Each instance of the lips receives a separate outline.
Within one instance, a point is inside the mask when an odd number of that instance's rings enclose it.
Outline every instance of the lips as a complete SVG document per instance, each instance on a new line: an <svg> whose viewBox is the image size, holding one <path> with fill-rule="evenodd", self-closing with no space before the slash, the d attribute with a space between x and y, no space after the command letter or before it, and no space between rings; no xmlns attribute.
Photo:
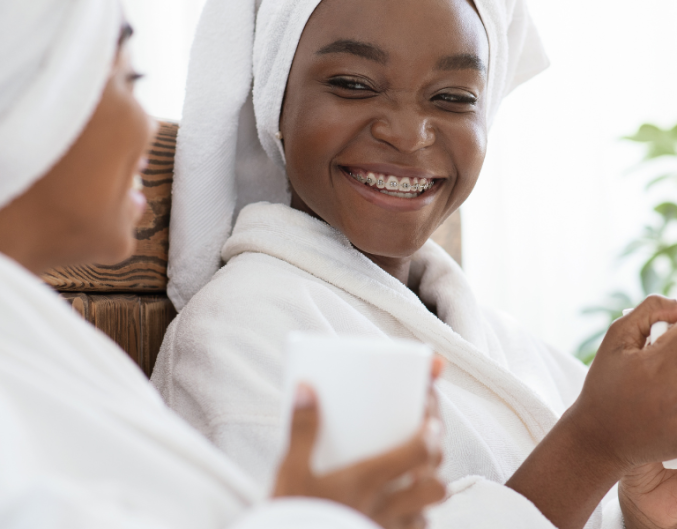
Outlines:
<svg viewBox="0 0 677 529"><path fill-rule="evenodd" d="M383 194L399 198L412 199L420 196L434 186L437 179L421 175L415 177L412 170L399 170L396 175L394 171L387 171L355 166L341 166L341 169L349 176L358 182ZM409 173L408 175L400 173Z"/></svg>

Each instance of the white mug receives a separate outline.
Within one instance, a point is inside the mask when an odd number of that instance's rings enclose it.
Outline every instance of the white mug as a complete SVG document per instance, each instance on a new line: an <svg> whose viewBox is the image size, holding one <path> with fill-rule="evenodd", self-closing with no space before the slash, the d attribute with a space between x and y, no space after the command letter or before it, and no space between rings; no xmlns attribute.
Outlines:
<svg viewBox="0 0 677 529"><path fill-rule="evenodd" d="M295 393L300 382L311 386L317 397L320 415L320 428L311 463L313 472L323 474L381 454L406 442L413 437L420 427L424 418L431 373L432 351L428 346L414 341L319 335L294 332L288 338L286 345L286 363L284 381L283 412L288 440Z"/></svg>

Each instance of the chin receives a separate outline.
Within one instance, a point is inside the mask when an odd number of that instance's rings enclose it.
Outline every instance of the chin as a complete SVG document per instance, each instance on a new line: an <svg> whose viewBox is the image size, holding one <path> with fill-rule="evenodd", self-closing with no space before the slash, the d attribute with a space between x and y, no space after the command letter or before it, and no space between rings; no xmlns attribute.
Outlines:
<svg viewBox="0 0 677 529"><path fill-rule="evenodd" d="M346 235L351 242L357 249L366 254L383 257L392 258L408 258L414 255L425 243L428 239L417 240L413 238L405 241L389 240L361 240L358 238L353 238L348 235Z"/></svg>
<svg viewBox="0 0 677 529"><path fill-rule="evenodd" d="M114 238L101 239L108 244L99 252L99 257L94 261L98 264L110 266L121 262L132 256L136 248L137 242L131 233L123 236L119 235Z"/></svg>

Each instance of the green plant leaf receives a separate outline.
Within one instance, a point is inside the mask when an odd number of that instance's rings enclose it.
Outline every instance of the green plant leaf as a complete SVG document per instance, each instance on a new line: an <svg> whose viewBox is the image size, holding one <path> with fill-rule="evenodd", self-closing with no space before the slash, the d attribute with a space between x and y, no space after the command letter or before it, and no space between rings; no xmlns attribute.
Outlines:
<svg viewBox="0 0 677 529"><path fill-rule="evenodd" d="M634 135L624 137L624 139L636 142L647 143L647 153L645 157L646 160L652 159L667 155L677 155L677 138L673 134L673 129L668 130L664 130L652 124L643 124Z"/></svg>
<svg viewBox="0 0 677 529"><path fill-rule="evenodd" d="M656 256L654 255L645 263L640 271L640 279L644 295L647 296L653 293L660 291L660 284L661 282L660 277L656 272L654 268L654 264Z"/></svg>
<svg viewBox="0 0 677 529"><path fill-rule="evenodd" d="M647 190L651 188L655 185L666 180L670 180L674 179L677 180L677 173L667 173L669 174L664 174L657 177L653 179L646 184L645 189Z"/></svg>
<svg viewBox="0 0 677 529"><path fill-rule="evenodd" d="M590 366L594 360L594 357L595 359L597 353L597 349L586 351L585 351L581 353L577 353L575 356L581 360L586 366Z"/></svg>
<svg viewBox="0 0 677 529"><path fill-rule="evenodd" d="M603 328L593 334L584 340L579 346L577 353L583 353L588 352L592 349L596 350L598 347L601 340L606 333L608 328Z"/></svg>
<svg viewBox="0 0 677 529"><path fill-rule="evenodd" d="M641 239L637 239L630 242L624 249L620 255L621 257L625 257L634 253L640 249L648 244L648 241Z"/></svg>
<svg viewBox="0 0 677 529"><path fill-rule="evenodd" d="M664 202L654 207L654 211L658 213L667 221L673 220L677 218L677 204L670 202Z"/></svg>
<svg viewBox="0 0 677 529"><path fill-rule="evenodd" d="M632 254L647 255L638 273L644 297L655 292L668 296L673 295L677 289L677 238L673 234L673 228L677 222L677 202L665 201L652 208L660 217L662 222L657 222L644 226L640 236L628 243L619 257L623 258ZM599 305L585 308L583 314L604 314L609 322L580 343L575 355L587 364L592 362L610 323L622 315L622 310L638 305L626 293L619 291L610 294L605 302ZM665 156L677 157L677 125L669 129L663 129L655 125L647 123L639 127L637 131L624 139L646 145L645 161ZM654 176L645 186L647 190L660 183L669 183L677 187L677 171Z"/></svg>
<svg viewBox="0 0 677 529"><path fill-rule="evenodd" d="M661 136L661 129L655 125L649 124L643 124L634 135L622 137L624 139L637 142L650 142L654 141Z"/></svg>

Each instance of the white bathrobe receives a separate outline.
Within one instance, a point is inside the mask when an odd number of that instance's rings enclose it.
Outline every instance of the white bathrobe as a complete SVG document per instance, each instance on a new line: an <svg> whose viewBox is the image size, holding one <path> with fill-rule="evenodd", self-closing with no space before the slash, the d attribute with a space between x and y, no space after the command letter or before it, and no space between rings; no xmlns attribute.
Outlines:
<svg viewBox="0 0 677 529"><path fill-rule="evenodd" d="M167 528L307 529L321 527L331 529L374 529L374 525L359 514L330 502L297 499L261 502L260 488L201 436L169 410L141 372L115 344L76 315L54 292L10 259L0 254L0 528L124 529Z"/></svg>
<svg viewBox="0 0 677 529"><path fill-rule="evenodd" d="M164 342L152 378L166 402L255 477L270 484L274 465L284 444L280 414L284 339L295 330L385 338L406 338L428 343L449 362L437 386L446 433L441 475L450 486L450 499L432 512L433 527L549 527L553 527L528 500L503 485L579 394L587 370L578 360L551 349L504 316L480 310L459 266L431 240L414 257L409 284L419 296L354 249L343 234L321 221L281 204L257 203L243 209L222 254L225 265L189 303L171 325ZM605 526L620 527L618 502L612 502ZM601 527L601 509L597 509L587 527Z"/></svg>

